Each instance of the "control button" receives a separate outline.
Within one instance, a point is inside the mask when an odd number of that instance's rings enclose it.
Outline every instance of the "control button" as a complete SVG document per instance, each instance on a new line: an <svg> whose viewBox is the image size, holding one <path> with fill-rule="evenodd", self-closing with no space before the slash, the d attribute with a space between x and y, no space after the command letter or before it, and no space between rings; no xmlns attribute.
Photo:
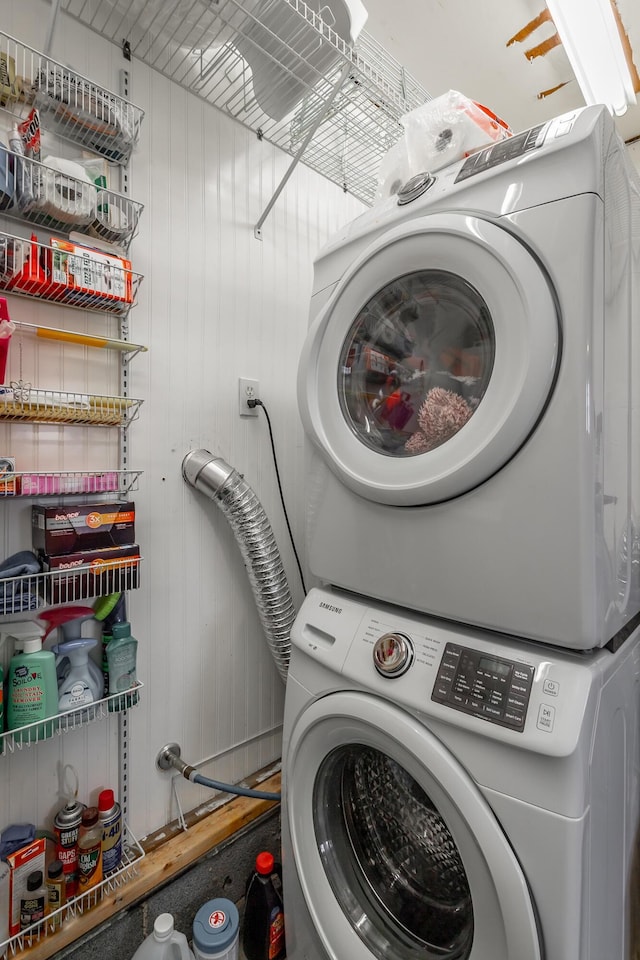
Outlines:
<svg viewBox="0 0 640 960"><path fill-rule="evenodd" d="M518 710L524 710L526 707L526 701L520 697L512 696L507 697L507 705L511 708Z"/></svg>
<svg viewBox="0 0 640 960"><path fill-rule="evenodd" d="M573 120L569 120L558 124L555 132L554 137L557 138L568 134L571 129L573 125Z"/></svg>
<svg viewBox="0 0 640 960"><path fill-rule="evenodd" d="M555 717L555 707L551 705L541 704L539 708L537 723L538 728L546 732L551 732L553 729Z"/></svg>
<svg viewBox="0 0 640 960"><path fill-rule="evenodd" d="M515 680L522 681L526 683L530 680L530 672L517 667L514 667L513 675Z"/></svg>
<svg viewBox="0 0 640 960"><path fill-rule="evenodd" d="M519 727L523 726L524 722L524 715L510 710L505 710L504 717L505 722Z"/></svg>
<svg viewBox="0 0 640 960"><path fill-rule="evenodd" d="M498 719L502 719L502 710L501 710L490 704L485 704L484 711L486 716L492 717Z"/></svg>
<svg viewBox="0 0 640 960"><path fill-rule="evenodd" d="M408 181L404 185L398 192L397 197L397 205L403 205L408 203L419 197L435 183L435 178L429 172L422 172L413 177Z"/></svg>
<svg viewBox="0 0 640 960"><path fill-rule="evenodd" d="M413 647L409 637L399 633L387 633L380 637L376 642L373 649L374 664L377 671L383 676L389 678L399 677L407 671L413 659Z"/></svg>
<svg viewBox="0 0 640 960"><path fill-rule="evenodd" d="M457 693L453 693L452 700L455 703L459 705L467 705L468 701L468 698L461 695Z"/></svg>
<svg viewBox="0 0 640 960"><path fill-rule="evenodd" d="M518 683L513 682L511 686L511 693L518 695L526 696L528 692L528 687Z"/></svg>
<svg viewBox="0 0 640 960"><path fill-rule="evenodd" d="M543 692L547 695L557 697L559 693L559 682L552 680L548 679L543 682Z"/></svg>
<svg viewBox="0 0 640 960"><path fill-rule="evenodd" d="M435 688L434 691L435 696L446 699L448 698L450 691L450 686L446 684L440 684L438 683Z"/></svg>

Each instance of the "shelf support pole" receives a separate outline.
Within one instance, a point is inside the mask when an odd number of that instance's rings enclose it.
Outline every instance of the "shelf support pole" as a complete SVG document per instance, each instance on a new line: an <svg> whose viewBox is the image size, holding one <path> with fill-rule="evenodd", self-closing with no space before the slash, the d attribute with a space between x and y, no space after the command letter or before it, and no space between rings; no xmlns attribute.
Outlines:
<svg viewBox="0 0 640 960"><path fill-rule="evenodd" d="M50 56L53 39L54 31L58 15L60 3L60 0L52 0L52 7L50 15L49 24L46 40L44 45L43 52L47 57Z"/></svg>
<svg viewBox="0 0 640 960"><path fill-rule="evenodd" d="M257 223L254 229L254 235L256 239L262 240L262 226L276 202L298 163L299 163L307 147L324 121L338 93L352 68L352 64L348 61L344 66L336 83L332 89L322 109L301 145Z"/></svg>

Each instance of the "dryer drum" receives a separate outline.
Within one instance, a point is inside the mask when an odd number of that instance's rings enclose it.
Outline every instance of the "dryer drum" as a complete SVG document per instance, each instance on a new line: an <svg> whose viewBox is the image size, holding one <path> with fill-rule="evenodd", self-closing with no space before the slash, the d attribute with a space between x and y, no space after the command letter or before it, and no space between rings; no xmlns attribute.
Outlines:
<svg viewBox="0 0 640 960"><path fill-rule="evenodd" d="M469 956L473 935L473 910L469 885L460 854L447 825L426 793L400 765L383 753L367 746L353 744L336 750L326 758L316 781L316 834L325 870L340 905L366 943L387 941L390 927L394 932L394 949L397 956L461 960ZM345 898L344 889L350 890L352 895ZM367 918L363 927L359 913Z"/></svg>

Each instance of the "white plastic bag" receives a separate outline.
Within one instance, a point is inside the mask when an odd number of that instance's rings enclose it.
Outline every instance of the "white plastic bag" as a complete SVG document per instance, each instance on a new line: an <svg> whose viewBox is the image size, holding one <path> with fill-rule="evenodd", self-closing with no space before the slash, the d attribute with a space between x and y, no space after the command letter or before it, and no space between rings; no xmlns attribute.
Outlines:
<svg viewBox="0 0 640 960"><path fill-rule="evenodd" d="M379 186L377 198L384 199L397 193L400 187L410 178L421 172L433 172L469 155L490 144L510 137L512 132L509 126L487 108L454 90L450 90L445 94L420 106L401 118L404 134L383 159L378 176Z"/></svg>

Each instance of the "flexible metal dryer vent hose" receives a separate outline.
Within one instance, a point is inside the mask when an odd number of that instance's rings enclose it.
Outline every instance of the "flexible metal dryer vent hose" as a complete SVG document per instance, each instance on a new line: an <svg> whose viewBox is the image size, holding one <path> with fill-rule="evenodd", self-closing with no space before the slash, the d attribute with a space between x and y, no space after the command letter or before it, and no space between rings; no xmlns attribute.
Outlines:
<svg viewBox="0 0 640 960"><path fill-rule="evenodd" d="M215 502L225 515L234 533L245 563L260 618L269 647L282 680L286 683L290 657L290 632L295 616L295 608L282 561L271 525L257 496L242 476L222 459L205 450L190 451L183 460L182 471L185 481Z"/></svg>

